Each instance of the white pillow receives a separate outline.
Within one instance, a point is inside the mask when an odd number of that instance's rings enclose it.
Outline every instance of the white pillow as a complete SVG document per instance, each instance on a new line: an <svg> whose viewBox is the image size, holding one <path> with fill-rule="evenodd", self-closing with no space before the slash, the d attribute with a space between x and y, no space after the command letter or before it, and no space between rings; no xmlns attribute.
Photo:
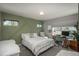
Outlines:
<svg viewBox="0 0 79 59"><path fill-rule="evenodd" d="M43 37L46 39L48 39L48 37Z"/></svg>
<svg viewBox="0 0 79 59"><path fill-rule="evenodd" d="M30 38L30 33L23 33L22 35L22 39Z"/></svg>
<svg viewBox="0 0 79 59"><path fill-rule="evenodd" d="M22 39L33 38L38 37L37 33L23 33L22 35Z"/></svg>
<svg viewBox="0 0 79 59"><path fill-rule="evenodd" d="M40 32L40 36L45 37L45 33L44 32Z"/></svg>
<svg viewBox="0 0 79 59"><path fill-rule="evenodd" d="M35 37L38 37L37 33L33 33L34 38Z"/></svg>
<svg viewBox="0 0 79 59"><path fill-rule="evenodd" d="M34 38L34 34L32 33L30 33L30 38Z"/></svg>

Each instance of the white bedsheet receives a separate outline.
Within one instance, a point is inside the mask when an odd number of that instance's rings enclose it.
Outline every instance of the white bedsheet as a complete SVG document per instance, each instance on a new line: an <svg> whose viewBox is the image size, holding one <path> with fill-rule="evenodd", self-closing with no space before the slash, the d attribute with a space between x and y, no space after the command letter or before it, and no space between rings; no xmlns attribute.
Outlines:
<svg viewBox="0 0 79 59"><path fill-rule="evenodd" d="M41 37L37 37L35 38L30 38L26 39L28 38L22 40L22 44L30 49L34 54L35 55L40 55L38 54L49 48L53 46L54 46L54 40L53 39L49 39Z"/></svg>

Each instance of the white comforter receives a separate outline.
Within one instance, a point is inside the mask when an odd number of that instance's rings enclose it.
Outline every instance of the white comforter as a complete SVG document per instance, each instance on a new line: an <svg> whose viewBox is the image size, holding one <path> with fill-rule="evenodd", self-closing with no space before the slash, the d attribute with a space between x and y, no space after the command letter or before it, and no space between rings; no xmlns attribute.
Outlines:
<svg viewBox="0 0 79 59"><path fill-rule="evenodd" d="M8 56L13 55L18 53L19 54L20 53L20 49L18 45L16 44L14 40L6 40L4 41L0 41L0 56Z"/></svg>
<svg viewBox="0 0 79 59"><path fill-rule="evenodd" d="M49 48L52 46L54 46L54 40L53 39L49 39L41 37L37 37L35 38L30 38L26 39L28 38L22 40L22 44L30 49L34 54L35 55L40 55L38 54Z"/></svg>

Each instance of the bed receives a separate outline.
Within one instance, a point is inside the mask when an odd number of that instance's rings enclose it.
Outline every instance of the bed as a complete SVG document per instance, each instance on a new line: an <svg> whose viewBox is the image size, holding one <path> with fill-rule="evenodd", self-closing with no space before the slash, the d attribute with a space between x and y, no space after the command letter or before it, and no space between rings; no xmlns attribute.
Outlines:
<svg viewBox="0 0 79 59"><path fill-rule="evenodd" d="M0 41L0 56L19 56L20 50L19 46L16 44L15 40L11 39L10 40L6 40Z"/></svg>
<svg viewBox="0 0 79 59"><path fill-rule="evenodd" d="M36 35L35 37L29 37L29 35L27 34L22 34L22 44L32 51L32 52L34 55L38 55L49 48L53 46L54 46L54 40L49 38L40 37Z"/></svg>

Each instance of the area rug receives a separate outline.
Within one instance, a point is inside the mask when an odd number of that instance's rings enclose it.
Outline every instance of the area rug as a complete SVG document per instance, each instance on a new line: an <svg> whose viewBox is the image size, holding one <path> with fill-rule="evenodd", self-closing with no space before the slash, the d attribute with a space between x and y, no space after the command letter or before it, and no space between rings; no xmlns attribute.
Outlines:
<svg viewBox="0 0 79 59"><path fill-rule="evenodd" d="M79 56L79 52L73 51L69 51L71 50L67 51L69 50L60 50L59 54L58 52L56 56Z"/></svg>

